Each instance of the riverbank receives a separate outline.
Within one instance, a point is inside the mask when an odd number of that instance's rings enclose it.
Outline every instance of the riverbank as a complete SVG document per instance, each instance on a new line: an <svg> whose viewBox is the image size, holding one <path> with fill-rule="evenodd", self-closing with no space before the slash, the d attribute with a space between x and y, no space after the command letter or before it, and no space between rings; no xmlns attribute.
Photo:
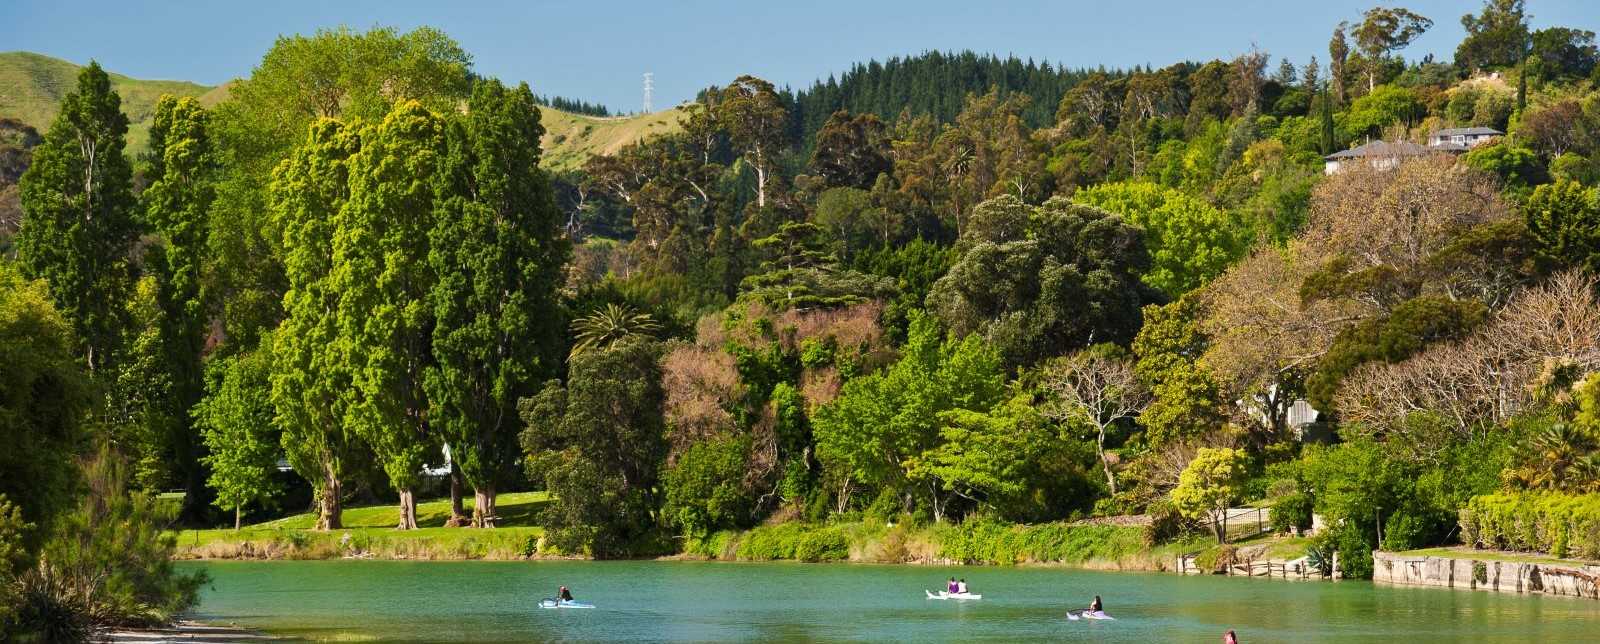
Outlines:
<svg viewBox="0 0 1600 644"><path fill-rule="evenodd" d="M1485 590L1494 592L1539 594L1600 599L1600 563L1493 551L1478 551L1465 548L1436 548L1424 550L1394 553L1374 552L1374 582L1384 584Z"/></svg>
<svg viewBox="0 0 1600 644"><path fill-rule="evenodd" d="M110 629L96 634L93 642L108 644L159 644L171 643L194 644L233 644L275 641L279 638L235 626L217 625L188 620L180 620L169 627L141 629Z"/></svg>

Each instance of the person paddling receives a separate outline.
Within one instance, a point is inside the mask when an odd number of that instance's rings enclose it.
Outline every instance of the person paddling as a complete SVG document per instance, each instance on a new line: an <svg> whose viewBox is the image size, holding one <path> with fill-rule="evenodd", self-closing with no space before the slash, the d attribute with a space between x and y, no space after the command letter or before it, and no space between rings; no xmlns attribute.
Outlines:
<svg viewBox="0 0 1600 644"><path fill-rule="evenodd" d="M558 593L558 601L569 602L575 601L569 589L565 586L561 586Z"/></svg>
<svg viewBox="0 0 1600 644"><path fill-rule="evenodd" d="M1238 640L1235 634L1234 630L1230 629L1225 633L1223 640L1224 644L1238 644Z"/></svg>
<svg viewBox="0 0 1600 644"><path fill-rule="evenodd" d="M957 594L967 594L969 591L967 585L963 577L957 583Z"/></svg>
<svg viewBox="0 0 1600 644"><path fill-rule="evenodd" d="M947 586L947 592L953 594L958 592L958 586L957 581L955 577L950 577Z"/></svg>
<svg viewBox="0 0 1600 644"><path fill-rule="evenodd" d="M1100 596L1096 595L1087 612L1094 613L1103 612L1103 604Z"/></svg>

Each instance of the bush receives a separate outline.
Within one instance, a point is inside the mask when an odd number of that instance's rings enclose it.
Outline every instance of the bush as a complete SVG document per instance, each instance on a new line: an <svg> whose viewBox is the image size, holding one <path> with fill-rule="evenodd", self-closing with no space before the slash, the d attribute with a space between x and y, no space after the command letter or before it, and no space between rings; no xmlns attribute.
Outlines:
<svg viewBox="0 0 1600 644"><path fill-rule="evenodd" d="M1271 523L1273 531L1279 533L1286 533L1296 530L1304 531L1311 527L1314 503L1313 498L1307 494L1296 492L1279 498L1273 504L1271 510Z"/></svg>
<svg viewBox="0 0 1600 644"><path fill-rule="evenodd" d="M1560 557L1572 556L1588 559L1600 558L1600 494L1575 495L1555 492L1504 492L1473 497L1459 516L1464 541L1475 547L1527 552L1541 552Z"/></svg>
<svg viewBox="0 0 1600 644"><path fill-rule="evenodd" d="M838 561L848 559L849 555L849 547L845 536L835 528L825 528L808 533L801 537L795 548L794 558L806 562Z"/></svg>
<svg viewBox="0 0 1600 644"><path fill-rule="evenodd" d="M941 557L966 564L1012 565L1019 563L1078 563L1090 560L1113 560L1145 550L1144 533L1142 528L1054 523L1031 525L1014 525L986 517L974 517L958 525L948 525L937 528Z"/></svg>
<svg viewBox="0 0 1600 644"><path fill-rule="evenodd" d="M1355 523L1348 523L1338 531L1336 544L1340 575L1346 579L1371 579L1373 572L1372 548L1361 531Z"/></svg>

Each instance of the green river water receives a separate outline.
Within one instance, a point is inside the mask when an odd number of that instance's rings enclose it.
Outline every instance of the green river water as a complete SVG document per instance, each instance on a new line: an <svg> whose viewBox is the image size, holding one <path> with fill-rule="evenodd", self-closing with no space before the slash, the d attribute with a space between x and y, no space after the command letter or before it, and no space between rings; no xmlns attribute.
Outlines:
<svg viewBox="0 0 1600 644"><path fill-rule="evenodd" d="M1365 582L1314 582L1089 571L1065 568L936 567L833 564L654 562L448 562L314 561L182 563L184 569L205 568L214 580L196 612L199 619L233 623L297 639L336 641L414 641L534 642L547 641L994 641L1219 642L1225 629L1236 629L1242 642L1582 642L1600 642L1600 601L1438 589L1376 586ZM951 575L965 578L982 601L960 602L926 600L923 589L936 589ZM564 584L596 609L539 609L535 603ZM1065 610L1084 606L1098 593L1115 621L1067 621Z"/></svg>

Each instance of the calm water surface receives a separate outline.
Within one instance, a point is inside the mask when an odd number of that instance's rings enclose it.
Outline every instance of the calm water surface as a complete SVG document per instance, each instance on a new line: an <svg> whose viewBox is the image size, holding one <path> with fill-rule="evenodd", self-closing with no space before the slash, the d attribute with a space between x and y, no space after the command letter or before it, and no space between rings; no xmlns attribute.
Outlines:
<svg viewBox="0 0 1600 644"><path fill-rule="evenodd" d="M1436 589L1383 587L1364 583L1295 582L1146 573L1108 573L1056 568L1018 568L668 562L432 562L328 561L324 562L214 562L181 564L206 569L215 581L203 595L198 618L232 622L300 639L346 641L446 641L513 642L645 640L658 641L994 641L1219 642L1222 631L1236 628L1242 642L1600 642L1600 601ZM925 600L924 593L952 575L965 578L983 600L965 603ZM533 605L565 583L579 599L597 604L594 610L546 610ZM1063 619L1065 609L1085 606L1098 593L1117 622L1074 622Z"/></svg>

